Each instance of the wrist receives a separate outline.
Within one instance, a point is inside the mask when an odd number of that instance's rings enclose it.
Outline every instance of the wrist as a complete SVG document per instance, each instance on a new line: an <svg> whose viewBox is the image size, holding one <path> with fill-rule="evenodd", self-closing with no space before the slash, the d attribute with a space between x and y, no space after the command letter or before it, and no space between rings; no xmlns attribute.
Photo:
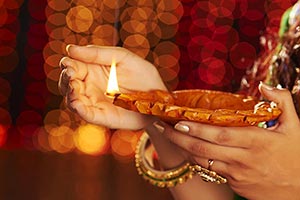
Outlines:
<svg viewBox="0 0 300 200"><path fill-rule="evenodd" d="M150 139L151 143L152 143L157 154L159 164L161 168L166 170L169 169L175 168L181 165L186 162L185 156L183 154L179 149L177 146L172 143L162 134L164 128L162 125L161 127L156 125L154 127L154 124L159 124L163 123L156 120L145 128L145 130Z"/></svg>
<svg viewBox="0 0 300 200"><path fill-rule="evenodd" d="M159 187L173 187L186 181L191 178L194 173L191 167L190 163L186 162L179 166L168 169L161 169L160 162L158 166L154 156L153 152L155 151L149 139L149 137L145 132L141 137L139 142L137 146L135 158L135 164L137 168L138 173L146 180L152 184Z"/></svg>

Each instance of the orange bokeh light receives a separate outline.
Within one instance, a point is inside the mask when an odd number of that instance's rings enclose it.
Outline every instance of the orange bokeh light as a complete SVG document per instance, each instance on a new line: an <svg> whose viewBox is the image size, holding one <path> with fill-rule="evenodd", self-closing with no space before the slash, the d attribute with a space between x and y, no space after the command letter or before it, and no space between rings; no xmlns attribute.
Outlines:
<svg viewBox="0 0 300 200"><path fill-rule="evenodd" d="M87 154L94 155L105 154L109 146L109 143L110 133L108 129L104 127L90 124L86 124L79 127L76 131L74 137L76 147L82 152Z"/></svg>
<svg viewBox="0 0 300 200"><path fill-rule="evenodd" d="M111 147L113 155L119 160L122 161L126 161L131 159L134 157L135 149L136 146L142 131L136 132L128 130L116 130L112 136L111 141Z"/></svg>
<svg viewBox="0 0 300 200"><path fill-rule="evenodd" d="M76 6L78 7L74 7L69 10L67 15L66 18L66 22L69 28L73 31L79 33L83 32L88 31L94 20L92 12L87 8L83 6Z"/></svg>
<svg viewBox="0 0 300 200"><path fill-rule="evenodd" d="M66 126L61 126L57 127L53 127L49 133L48 138L49 144L51 148L57 152L62 153L66 153L72 151L74 148L75 147L73 138L74 132L73 130Z"/></svg>

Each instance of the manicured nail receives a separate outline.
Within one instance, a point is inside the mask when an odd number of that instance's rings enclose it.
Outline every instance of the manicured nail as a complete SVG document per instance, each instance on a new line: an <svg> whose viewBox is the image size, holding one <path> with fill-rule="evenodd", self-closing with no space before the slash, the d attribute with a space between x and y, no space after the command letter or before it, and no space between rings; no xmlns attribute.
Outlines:
<svg viewBox="0 0 300 200"><path fill-rule="evenodd" d="M76 46L72 44L68 44L66 47L66 51L69 52L70 47L74 46Z"/></svg>
<svg viewBox="0 0 300 200"><path fill-rule="evenodd" d="M179 122L180 123L177 123L174 127L175 129L179 131L184 133L188 133L189 131L189 126L186 125Z"/></svg>
<svg viewBox="0 0 300 200"><path fill-rule="evenodd" d="M65 64L67 58L65 57L63 58L59 61L59 65L61 69L62 70L66 68L67 68L66 62Z"/></svg>
<svg viewBox="0 0 300 200"><path fill-rule="evenodd" d="M161 122L159 121L155 121L153 124L154 127L161 133L163 133L165 129L165 128Z"/></svg>
<svg viewBox="0 0 300 200"><path fill-rule="evenodd" d="M270 90L274 90L274 87L271 86L266 84L266 83L263 82L261 80L259 85L265 89L268 90L272 91Z"/></svg>
<svg viewBox="0 0 300 200"><path fill-rule="evenodd" d="M60 62L59 65L62 70L68 67L64 64Z"/></svg>

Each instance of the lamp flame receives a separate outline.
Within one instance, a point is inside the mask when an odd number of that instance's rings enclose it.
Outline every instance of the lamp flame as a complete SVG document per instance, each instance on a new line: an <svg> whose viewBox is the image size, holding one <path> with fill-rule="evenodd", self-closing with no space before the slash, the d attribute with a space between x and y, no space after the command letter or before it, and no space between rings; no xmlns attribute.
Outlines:
<svg viewBox="0 0 300 200"><path fill-rule="evenodd" d="M115 61L113 61L111 67L108 81L107 90L106 88L106 93L111 95L118 94L120 93L118 85L116 69L116 65Z"/></svg>

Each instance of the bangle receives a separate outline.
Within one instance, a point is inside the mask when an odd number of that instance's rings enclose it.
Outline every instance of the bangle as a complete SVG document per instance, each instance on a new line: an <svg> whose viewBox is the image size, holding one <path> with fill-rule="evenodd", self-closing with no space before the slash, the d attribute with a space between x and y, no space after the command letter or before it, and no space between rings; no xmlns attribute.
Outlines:
<svg viewBox="0 0 300 200"><path fill-rule="evenodd" d="M150 166L150 164L146 161L145 156L144 156L147 143L149 139L149 136L145 133L143 133L138 144L136 149L135 160L136 167L139 175L141 175L145 180L154 185L162 188L167 187L173 187L177 185L178 184L184 183L187 179L192 178L193 173L195 173L191 170L191 166L189 163L185 163L182 165L174 169L163 171L161 171L157 170Z"/></svg>
<svg viewBox="0 0 300 200"><path fill-rule="evenodd" d="M219 184L227 182L226 178L224 178L215 172L197 165L192 165L187 162L176 168L164 171L157 170L150 166L145 157L145 150L149 140L149 136L144 132L141 137L137 145L135 157L135 164L139 175L140 175L147 181L153 185L163 188L166 187L173 187L177 185L185 182L189 179L193 177L193 175L200 175L203 181L215 183Z"/></svg>

